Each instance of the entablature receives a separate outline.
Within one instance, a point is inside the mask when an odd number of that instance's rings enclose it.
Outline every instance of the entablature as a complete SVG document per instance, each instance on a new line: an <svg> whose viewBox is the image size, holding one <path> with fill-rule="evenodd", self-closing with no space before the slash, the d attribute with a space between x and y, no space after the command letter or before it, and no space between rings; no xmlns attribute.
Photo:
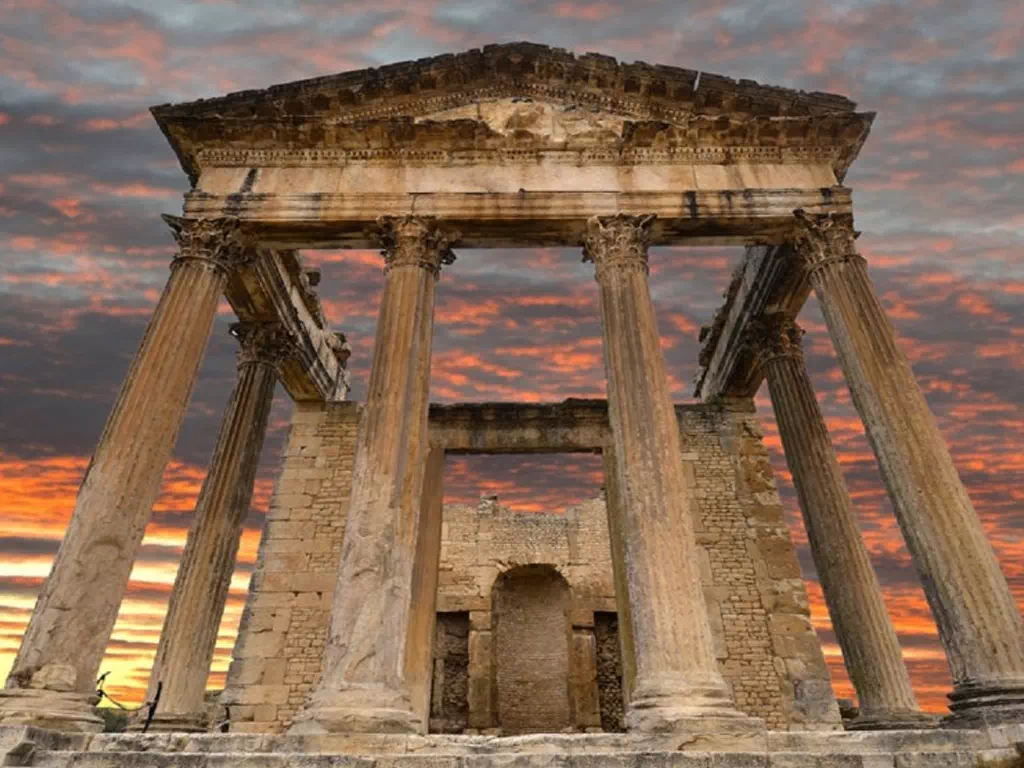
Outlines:
<svg viewBox="0 0 1024 768"><path fill-rule="evenodd" d="M269 248L373 248L377 245L373 227L378 217L412 215L437 217L462 233L454 247L468 248L560 246L581 246L587 220L594 216L655 214L650 236L653 245L693 244L742 245L784 242L792 236L795 208L814 213L852 213L851 191L843 186L805 189L750 189L650 191L567 191L384 193L255 193L216 195L198 191L186 195L185 215L195 217L237 216L247 236Z"/></svg>
<svg viewBox="0 0 1024 768"><path fill-rule="evenodd" d="M320 303L296 252L261 249L258 258L232 276L225 289L225 296L241 322L279 322L293 341L294 353L280 366L281 382L294 401L338 401L346 399L349 389L346 363L350 352L343 337L327 329Z"/></svg>
<svg viewBox="0 0 1024 768"><path fill-rule="evenodd" d="M789 242L777 245L749 247L736 270L724 295L725 303L715 314L711 326L702 329L698 371L695 380L695 396L705 401L723 397L754 397L764 377L750 343L751 328L766 314L783 314L793 318L798 315L810 292L810 285L803 268L794 257Z"/></svg>

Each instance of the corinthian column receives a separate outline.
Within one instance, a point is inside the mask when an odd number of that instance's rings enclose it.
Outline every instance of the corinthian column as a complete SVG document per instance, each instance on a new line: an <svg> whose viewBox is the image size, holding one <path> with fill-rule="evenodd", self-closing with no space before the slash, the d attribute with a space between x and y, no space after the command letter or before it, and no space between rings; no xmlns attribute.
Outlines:
<svg viewBox="0 0 1024 768"><path fill-rule="evenodd" d="M408 652L407 644L418 635L413 618L416 552L422 537L440 533L424 530L421 502L427 455L427 424L435 284L442 266L455 260L449 247L458 235L444 231L431 219L410 216L379 220L385 260L385 284L380 307L367 399L361 418L352 479L352 489L321 682L293 726L292 733L339 732L423 732L427 727L412 700L406 673L406 657L419 658L421 654ZM440 515L427 516L440 526Z"/></svg>
<svg viewBox="0 0 1024 768"><path fill-rule="evenodd" d="M791 319L781 314L765 318L755 329L753 341L760 366L766 376L786 458L798 495L811 551L835 632L843 654L843 659L858 696L860 715L850 727L857 729L929 728L933 721L919 711L894 628L884 604L881 589L856 522L852 504L826 426L805 367L801 343L802 332Z"/></svg>
<svg viewBox="0 0 1024 768"><path fill-rule="evenodd" d="M590 219L585 237L584 260L594 262L599 290L608 399L619 519L610 527L621 539L613 549L621 553L629 606L628 616L635 659L635 675L625 722L631 730L657 732L693 728L705 730L723 726L722 719L743 717L734 707L714 656L710 628L698 570L698 554L681 455L679 428L671 398L648 286L648 241L652 216L621 216Z"/></svg>
<svg viewBox="0 0 1024 768"><path fill-rule="evenodd" d="M236 382L224 416L207 475L198 498L182 559L177 573L149 681L147 700L153 701L159 685L163 684L151 730L191 731L205 730L204 694L246 515L248 514L280 365L294 349L288 333L277 323L235 323L230 331L240 342Z"/></svg>
<svg viewBox="0 0 1024 768"><path fill-rule="evenodd" d="M249 256L239 245L235 219L184 219L166 216L180 249L172 264L169 278L86 471L64 539L37 602L4 691L0 691L0 723L24 723L65 730L100 730L103 722L92 713L97 672L114 625L143 534L188 403L199 366L208 342L218 302L229 273Z"/></svg>
<svg viewBox="0 0 1024 768"><path fill-rule="evenodd" d="M796 211L796 252L807 268L855 404L881 468L897 518L934 615L954 680L951 725L977 725L1024 719L1024 623L934 419L869 280L864 260L856 253L851 217L812 216Z"/></svg>

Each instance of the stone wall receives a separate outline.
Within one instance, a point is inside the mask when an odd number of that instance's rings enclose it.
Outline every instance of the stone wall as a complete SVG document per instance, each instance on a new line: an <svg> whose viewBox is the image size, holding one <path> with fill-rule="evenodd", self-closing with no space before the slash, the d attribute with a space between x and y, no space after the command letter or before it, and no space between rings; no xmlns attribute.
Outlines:
<svg viewBox="0 0 1024 768"><path fill-rule="evenodd" d="M355 402L330 405L296 403L283 461L266 520L222 700L229 710L233 731L277 732L290 723L321 674L321 659L329 624L329 614L344 530L344 513L350 490L359 407Z"/></svg>
<svg viewBox="0 0 1024 768"><path fill-rule="evenodd" d="M811 625L806 594L752 403L740 401L678 407L684 462L693 491L702 578L721 671L733 688L739 709L762 718L774 729L840 729L840 718L818 641ZM235 731L279 731L287 727L318 677L344 521L359 408L355 403L297 405L281 475L275 491L224 696ZM516 566L539 564L556 568L568 585L570 722L578 729L608 727L618 716L616 697L628 699L629 664L608 659L608 626L595 625L595 614L615 613L616 602L604 498L593 499L558 515L517 514L486 498L477 506L445 506L437 612L468 615L467 709L469 729L483 731L500 726L493 658L496 650L492 590L498 577ZM625 666L621 690L597 684Z"/></svg>

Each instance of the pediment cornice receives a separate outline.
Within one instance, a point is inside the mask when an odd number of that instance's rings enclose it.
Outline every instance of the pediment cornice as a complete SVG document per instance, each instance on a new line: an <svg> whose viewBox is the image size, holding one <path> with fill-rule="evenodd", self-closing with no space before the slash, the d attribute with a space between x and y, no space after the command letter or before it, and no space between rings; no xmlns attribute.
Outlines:
<svg viewBox="0 0 1024 768"><path fill-rule="evenodd" d="M465 120L415 122L407 118L346 124L267 124L247 131L244 145L223 138L205 143L195 156L197 166L257 167L334 166L356 163L392 165L498 165L548 163L582 166L605 165L641 165L679 163L702 165L814 163L846 168L870 127L872 117L855 113L798 118L754 118L736 122L714 118L695 118L683 126L652 122L624 122L621 136L610 131L581 133L559 141L520 130L510 135L497 133L481 121Z"/></svg>
<svg viewBox="0 0 1024 768"><path fill-rule="evenodd" d="M836 169L840 177L856 155L870 125L870 115L854 115L855 104L844 96L774 87L680 68L641 63L625 64L598 54L575 55L564 50L525 43L514 43L286 84L182 104L153 107L153 112L193 181L199 173L201 152L238 148L286 150L343 149L331 136L343 136L345 125L363 131L369 124L378 138L388 140L408 124L469 105L503 99L534 101L638 124L667 124L688 133L688 146L781 146L770 134L780 130L798 134L817 129L821 119L837 126L848 149L837 153ZM703 140L716 130L729 134L714 143ZM753 131L760 134L756 141L738 138ZM378 145L374 151L387 150L390 145Z"/></svg>

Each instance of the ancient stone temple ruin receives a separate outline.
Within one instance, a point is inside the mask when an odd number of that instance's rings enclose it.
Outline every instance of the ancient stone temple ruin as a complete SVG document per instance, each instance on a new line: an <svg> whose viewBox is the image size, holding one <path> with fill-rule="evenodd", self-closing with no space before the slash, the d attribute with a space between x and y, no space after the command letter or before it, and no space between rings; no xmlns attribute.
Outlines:
<svg viewBox="0 0 1024 768"><path fill-rule="evenodd" d="M179 248L158 305L92 458L68 529L0 699L0 753L9 765L477 766L504 765L839 766L1011 765L1024 739L1024 629L1017 606L855 246L852 193L843 181L874 119L843 96L795 91L693 71L512 43L153 109L191 184L181 216L165 216ZM509 246L577 248L597 278L608 401L432 405L429 377L436 282L459 279L458 250ZM94 682L223 295L237 314L238 375L197 505L151 674L152 723L124 734L98 734ZM804 363L796 317L813 290L936 620L953 677L948 718L921 714ZM648 285L650 246L746 245L723 305L703 334L695 405L672 403ZM605 466L603 495L558 516L519 516L488 497L477 507L442 505L447 454L598 452ZM203 694L277 381L295 402L291 428L220 707L224 720L212 733ZM317 293L320 274L304 266L301 248L380 249L383 287L366 401L348 401L345 337L327 327ZM824 596L859 703L858 717L840 720L751 398L766 378Z"/></svg>

